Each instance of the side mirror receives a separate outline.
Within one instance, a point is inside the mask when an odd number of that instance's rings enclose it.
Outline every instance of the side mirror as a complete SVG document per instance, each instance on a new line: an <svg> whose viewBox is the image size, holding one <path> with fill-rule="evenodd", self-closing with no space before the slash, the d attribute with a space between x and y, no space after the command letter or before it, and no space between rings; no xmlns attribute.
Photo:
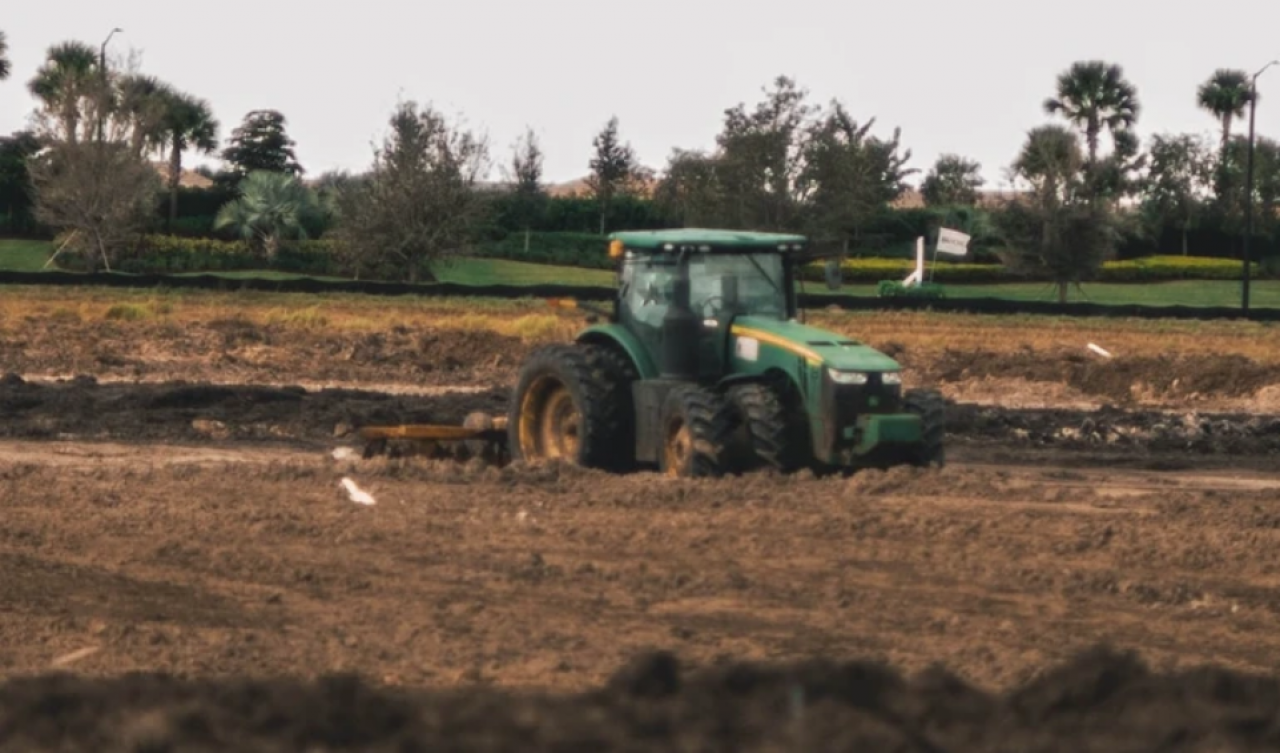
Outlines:
<svg viewBox="0 0 1280 753"><path fill-rule="evenodd" d="M842 284L842 268L839 259L828 259L825 263L825 276L828 289L833 290L839 290Z"/></svg>

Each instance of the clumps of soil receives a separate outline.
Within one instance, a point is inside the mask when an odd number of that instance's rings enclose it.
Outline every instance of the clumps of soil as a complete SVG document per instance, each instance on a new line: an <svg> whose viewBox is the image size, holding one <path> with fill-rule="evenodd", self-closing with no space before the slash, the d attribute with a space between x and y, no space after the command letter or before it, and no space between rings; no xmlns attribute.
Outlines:
<svg viewBox="0 0 1280 753"><path fill-rule="evenodd" d="M1074 411L1047 409L1016 410L968 404L948 405L947 428L949 436L973 440L1011 441L1030 447L1051 446L1066 449L1138 448L1145 451L1210 455L1280 455L1280 417L1248 414L1175 414L1149 411L1128 411L1110 407L1094 411Z"/></svg>
<svg viewBox="0 0 1280 753"><path fill-rule="evenodd" d="M12 374L0 379L0 437L21 439L210 440L324 441L348 435L364 425L415 423L460 424L471 411L502 413L506 408L506 390L493 389L474 393L462 392L431 396L403 396L360 390L333 389L309 391L300 387L230 386L179 382L164 384L98 384L91 376L55 383L30 383Z"/></svg>
<svg viewBox="0 0 1280 753"><path fill-rule="evenodd" d="M930 382L959 383L988 378L1024 379L1028 381L1065 384L1083 393L1117 403L1132 403L1145 394L1168 399L1202 396L1229 397L1252 396L1265 387L1280 383L1280 366L1260 364L1242 355L1184 355L1180 356L1100 358L1087 353L1030 351L1011 353L947 350L931 361L913 365L926 373Z"/></svg>
<svg viewBox="0 0 1280 753"><path fill-rule="evenodd" d="M876 662L816 660L784 664L730 662L693 671L668 652L641 655L594 692L557 696L482 688L419 691L378 687L350 675L324 677L309 683L286 680L184 681L165 676L136 675L113 679L86 679L60 675L13 680L0 687L0 745L33 753L74 748L110 751L164 750L173 752L217 749L250 751L569 750L615 751L723 750L1072 751L1183 749L1260 749L1271 746L1280 728L1280 681L1210 667L1167 674L1155 673L1134 655L1098 647L1001 695L977 688L940 667L909 678L889 666Z"/></svg>

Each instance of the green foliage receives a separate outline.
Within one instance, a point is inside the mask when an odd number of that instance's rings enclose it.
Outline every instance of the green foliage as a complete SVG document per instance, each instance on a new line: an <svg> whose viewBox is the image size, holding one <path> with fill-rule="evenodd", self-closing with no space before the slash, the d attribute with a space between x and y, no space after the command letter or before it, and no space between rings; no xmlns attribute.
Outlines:
<svg viewBox="0 0 1280 753"><path fill-rule="evenodd" d="M1089 163L1097 161L1100 135L1104 129L1115 135L1132 128L1136 122L1140 111L1136 88L1125 79L1121 66L1097 60L1076 62L1066 71L1059 75L1057 82L1057 96L1046 100L1043 107L1048 114L1061 114L1085 134Z"/></svg>
<svg viewBox="0 0 1280 753"><path fill-rule="evenodd" d="M534 232L529 234L529 251L524 251L525 237L524 233L513 233L500 240L483 244L477 250L477 255L483 257L596 269L611 269L614 263L608 258L606 241L600 235L577 233L546 233Z"/></svg>
<svg viewBox="0 0 1280 753"><path fill-rule="evenodd" d="M645 177L637 161L634 150L629 143L625 144L620 141L618 117L613 116L593 141L594 154L590 162L591 172L586 182L599 207L599 232L603 235L608 231L610 214L615 197L632 189L637 181Z"/></svg>
<svg viewBox="0 0 1280 753"><path fill-rule="evenodd" d="M0 30L0 81L7 80L11 74L12 68L11 62L8 55L8 45L7 38L4 31Z"/></svg>
<svg viewBox="0 0 1280 753"><path fill-rule="evenodd" d="M409 102L400 104L389 119L390 131L381 148L376 151L371 169L361 180L338 191L335 200L337 223L333 234L349 263L360 269L395 274L413 283L431 275L430 266L449 257L466 254L486 209L476 183L488 166L488 142L453 124L432 108Z"/></svg>
<svg viewBox="0 0 1280 753"><path fill-rule="evenodd" d="M223 159L232 166L233 174L238 178L242 178L255 171L275 172L299 176L305 172L298 162L294 151L295 143L286 133L287 120L280 112L273 110L256 110L246 115L241 126L234 130L230 139L230 145L222 153Z"/></svg>
<svg viewBox="0 0 1280 753"><path fill-rule="evenodd" d="M1252 98L1249 74L1243 70L1219 69L1197 90L1197 104L1216 118L1221 123L1221 152L1225 154L1230 138L1233 120L1244 117L1245 110Z"/></svg>
<svg viewBox="0 0 1280 753"><path fill-rule="evenodd" d="M877 296L883 298L903 298L935 300L945 298L945 293L943 287L936 283L927 282L911 286L907 286L900 281L890 280L884 280L877 285Z"/></svg>
<svg viewBox="0 0 1280 753"><path fill-rule="evenodd" d="M227 241L159 235L146 237L120 258L119 267L121 271L136 273L161 274L269 269L274 271L323 276L341 275L343 271L337 262L331 243L324 241L293 241L282 243L273 259L266 261L259 252L244 240Z"/></svg>
<svg viewBox="0 0 1280 753"><path fill-rule="evenodd" d="M23 131L8 137L0 137L0 212L6 219L4 226L11 233L24 233L34 228L33 205L33 191L28 170L28 161L40 150L40 144L34 133Z"/></svg>
<svg viewBox="0 0 1280 753"><path fill-rule="evenodd" d="M283 238L307 238L304 218L318 213L319 209L314 192L294 176L278 172L256 171L250 173L240 185L240 197L222 207L215 220L215 229L231 228L244 240L260 243L268 258L273 258Z"/></svg>
<svg viewBox="0 0 1280 753"><path fill-rule="evenodd" d="M977 200L977 192L985 182L981 176L981 166L978 162L953 154L942 154L923 180L921 187L921 195L928 206L973 206Z"/></svg>

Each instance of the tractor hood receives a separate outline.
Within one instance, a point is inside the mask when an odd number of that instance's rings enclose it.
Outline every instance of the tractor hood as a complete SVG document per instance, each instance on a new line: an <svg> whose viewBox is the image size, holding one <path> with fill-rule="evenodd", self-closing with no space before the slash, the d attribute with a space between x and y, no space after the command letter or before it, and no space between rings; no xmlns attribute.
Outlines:
<svg viewBox="0 0 1280 753"><path fill-rule="evenodd" d="M821 364L838 370L857 371L897 371L902 368L895 360L871 347L830 331L794 322L747 316L735 318L731 328L734 339L733 349L740 358L747 357L758 349L768 347L779 349L805 358L813 365Z"/></svg>

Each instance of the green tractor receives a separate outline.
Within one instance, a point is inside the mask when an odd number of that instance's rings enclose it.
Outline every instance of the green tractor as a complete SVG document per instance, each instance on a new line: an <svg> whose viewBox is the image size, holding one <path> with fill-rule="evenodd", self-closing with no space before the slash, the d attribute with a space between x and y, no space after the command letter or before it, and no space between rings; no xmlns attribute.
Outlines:
<svg viewBox="0 0 1280 753"><path fill-rule="evenodd" d="M819 473L903 464L926 465L943 463L944 401L935 390L903 390L900 364L885 354L846 337L801 323L795 290L799 268L815 259L804 236L684 228L679 230L621 232L610 236L609 254L618 264L619 289L611 310L579 334L573 343L541 347L523 364L505 423L507 450L513 460L557 459L620 473L649 467L679 477L714 476L768 467L785 473L807 468Z"/></svg>

